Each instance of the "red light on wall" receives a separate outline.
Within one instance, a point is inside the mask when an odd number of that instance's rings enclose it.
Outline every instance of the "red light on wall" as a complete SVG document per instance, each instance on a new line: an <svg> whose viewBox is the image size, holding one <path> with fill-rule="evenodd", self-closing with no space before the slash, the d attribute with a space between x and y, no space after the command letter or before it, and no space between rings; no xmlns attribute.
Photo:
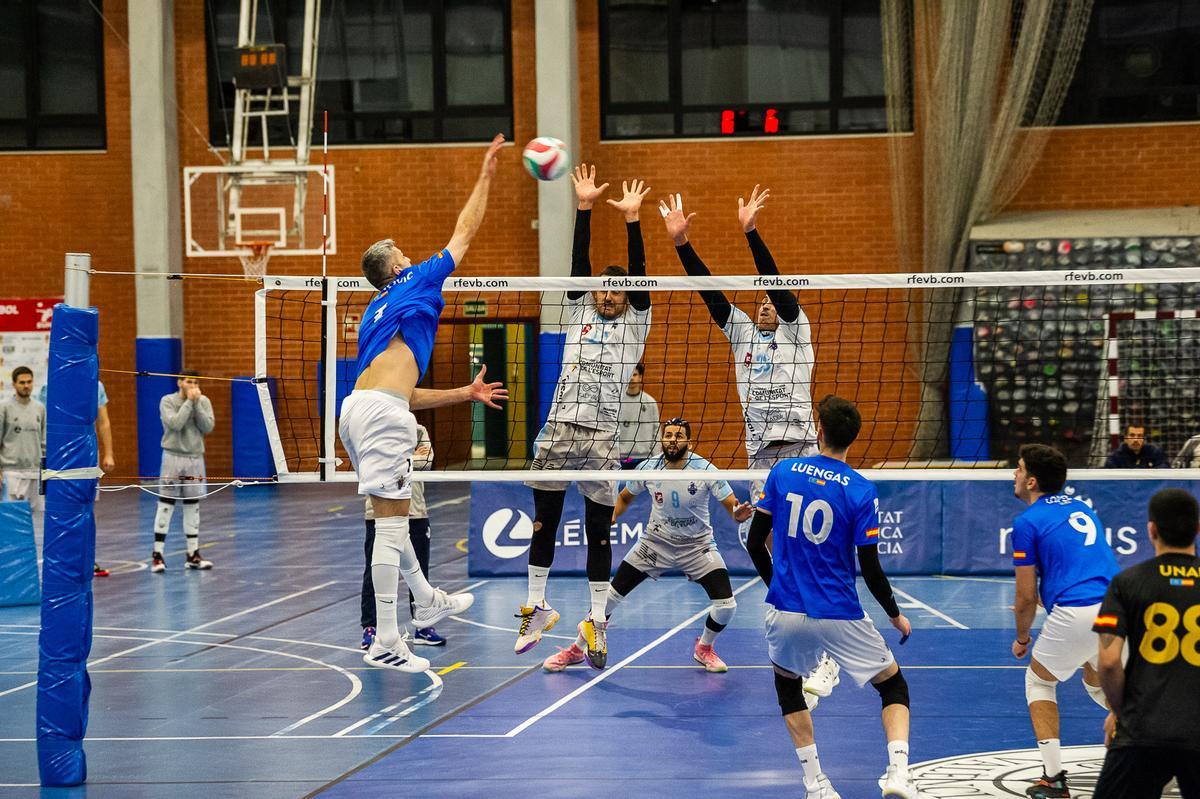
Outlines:
<svg viewBox="0 0 1200 799"><path fill-rule="evenodd" d="M721 111L721 122L720 129L722 134L729 135L734 133L734 121L735 115L733 110L727 110L729 109Z"/></svg>
<svg viewBox="0 0 1200 799"><path fill-rule="evenodd" d="M779 132L779 120L777 114L777 109L771 108L767 108L764 123L764 133L773 134Z"/></svg>

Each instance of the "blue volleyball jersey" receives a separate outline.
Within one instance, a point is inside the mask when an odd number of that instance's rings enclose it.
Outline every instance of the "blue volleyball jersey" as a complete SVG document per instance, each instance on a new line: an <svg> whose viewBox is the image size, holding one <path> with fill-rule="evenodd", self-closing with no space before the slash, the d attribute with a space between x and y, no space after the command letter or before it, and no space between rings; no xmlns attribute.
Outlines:
<svg viewBox="0 0 1200 799"><path fill-rule="evenodd" d="M440 315L444 307L442 284L455 268L453 258L448 250L443 249L425 261L405 269L375 295L364 313L358 336L358 355L356 377L366 370L377 356L385 350L392 339L399 334L412 352L423 377L431 357Z"/></svg>
<svg viewBox="0 0 1200 799"><path fill-rule="evenodd" d="M1015 519L1012 535L1013 566L1035 566L1039 576L1039 591L1042 603L1048 613L1056 604L1068 607L1090 606L1101 602L1109 584L1119 570L1103 525L1094 510L1082 500L1063 494L1040 497Z"/></svg>
<svg viewBox="0 0 1200 799"><path fill-rule="evenodd" d="M782 460L771 469L757 506L773 514L773 578L765 601L779 610L806 614L814 618L848 620L861 619L865 616L856 588L856 547L878 543L878 495L874 485L848 465L831 457L820 456Z"/></svg>

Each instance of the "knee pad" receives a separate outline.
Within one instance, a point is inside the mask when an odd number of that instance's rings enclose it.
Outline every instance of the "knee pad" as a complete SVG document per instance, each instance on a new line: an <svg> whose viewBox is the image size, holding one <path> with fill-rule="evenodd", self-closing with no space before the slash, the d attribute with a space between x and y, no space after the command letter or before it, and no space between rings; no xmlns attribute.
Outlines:
<svg viewBox="0 0 1200 799"><path fill-rule="evenodd" d="M199 516L199 504L184 502L182 519L185 536L192 537L198 536L200 523Z"/></svg>
<svg viewBox="0 0 1200 799"><path fill-rule="evenodd" d="M872 684L880 695L882 707L886 707L897 704L906 707L910 707L910 700L908 684L902 672L898 670L893 676L877 684Z"/></svg>
<svg viewBox="0 0 1200 799"><path fill-rule="evenodd" d="M775 668L774 679L777 696L782 715L786 716L793 713L807 710L808 706L804 694L802 680L797 676L784 676Z"/></svg>
<svg viewBox="0 0 1200 799"><path fill-rule="evenodd" d="M1027 704L1031 704L1036 701L1045 701L1057 704L1056 694L1057 682L1044 680L1035 674L1031 668L1027 668L1025 672L1025 689Z"/></svg>
<svg viewBox="0 0 1200 799"><path fill-rule="evenodd" d="M1110 709L1105 695L1101 686L1092 686L1084 681L1084 686L1087 692L1094 702L1102 708L1106 710Z"/></svg>
<svg viewBox="0 0 1200 799"><path fill-rule="evenodd" d="M737 603L733 597L728 598L713 600L711 604L709 613L713 620L723 627L729 623L735 614Z"/></svg>
<svg viewBox="0 0 1200 799"><path fill-rule="evenodd" d="M375 538L371 561L372 565L387 565L399 568L401 559L401 552L407 548L411 548L411 543L409 539L409 519L405 516L395 516L395 517L377 518L375 522Z"/></svg>

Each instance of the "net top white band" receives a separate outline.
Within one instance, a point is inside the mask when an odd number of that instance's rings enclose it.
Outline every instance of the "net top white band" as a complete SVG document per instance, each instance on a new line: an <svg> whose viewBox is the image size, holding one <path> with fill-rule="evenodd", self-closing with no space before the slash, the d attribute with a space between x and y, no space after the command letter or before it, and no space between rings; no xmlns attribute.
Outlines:
<svg viewBox="0 0 1200 799"><path fill-rule="evenodd" d="M1055 270L937 273L900 273L787 275L773 276L747 275L698 277L688 276L613 277L451 277L445 281L444 291L500 292L590 290L684 291L717 290L733 291L863 289L910 289L1038 286L1200 282L1200 267L1148 268L1100 270ZM317 290L321 288L321 276L268 276L262 280L266 290ZM335 276L328 278L338 291L375 291L363 277Z"/></svg>

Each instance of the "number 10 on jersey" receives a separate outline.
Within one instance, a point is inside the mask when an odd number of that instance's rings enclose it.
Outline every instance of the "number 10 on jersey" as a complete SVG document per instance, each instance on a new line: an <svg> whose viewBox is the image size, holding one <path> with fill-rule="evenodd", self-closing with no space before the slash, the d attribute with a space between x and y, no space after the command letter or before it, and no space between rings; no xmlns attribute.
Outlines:
<svg viewBox="0 0 1200 799"><path fill-rule="evenodd" d="M789 492L786 497L790 507L790 511L787 532L789 537L796 538L798 531L802 531L805 537L814 544L821 544L827 539L832 529L834 521L832 508L828 502L822 499L814 499L805 506L804 496ZM817 525L818 515L821 524Z"/></svg>

